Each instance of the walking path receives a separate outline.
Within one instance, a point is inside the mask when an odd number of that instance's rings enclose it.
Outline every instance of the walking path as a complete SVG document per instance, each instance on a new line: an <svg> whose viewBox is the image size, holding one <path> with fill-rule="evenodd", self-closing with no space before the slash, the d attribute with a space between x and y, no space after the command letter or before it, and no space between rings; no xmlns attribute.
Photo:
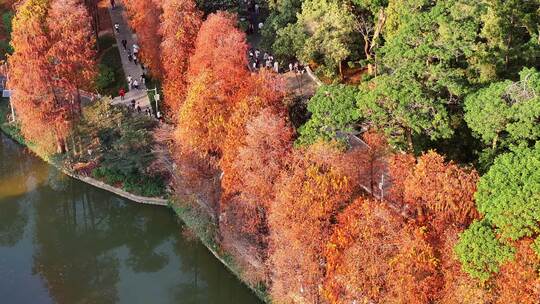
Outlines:
<svg viewBox="0 0 540 304"><path fill-rule="evenodd" d="M119 33L113 29L121 59L123 69L127 78L130 75L139 82L139 90L133 88L126 93L124 100L123 100L118 96L113 99L112 103L116 105L119 104L130 105L131 101L134 100L139 103L140 106L143 111L148 107L150 107L150 101L147 94L145 85L141 83L140 78L143 73L141 65L128 60L127 52L122 45L122 40L126 39L128 50L132 50L132 46L138 42L135 34L134 34L128 24L125 10L123 5L120 1L116 1L116 7L113 9L109 7L109 10L113 27L117 22L120 28Z"/></svg>
<svg viewBox="0 0 540 304"><path fill-rule="evenodd" d="M308 99L314 95L317 88L321 85L311 73L298 73L294 71L290 71L288 66L284 65L283 62L279 62L279 71L285 81L287 91L292 93L293 95L302 99ZM250 49L259 49L260 51L259 61L264 65L263 54L266 52L260 46L262 38L260 33L260 29L256 29L247 35L247 40ZM257 72L253 67L253 61L250 57L248 61L249 66L248 67L251 72ZM264 20L258 20L258 15L255 13L255 20L260 21ZM245 16L244 19L249 20L249 17ZM270 55L270 51L266 53ZM272 62L272 64L272 70L274 67ZM246 11L249 8L245 7Z"/></svg>

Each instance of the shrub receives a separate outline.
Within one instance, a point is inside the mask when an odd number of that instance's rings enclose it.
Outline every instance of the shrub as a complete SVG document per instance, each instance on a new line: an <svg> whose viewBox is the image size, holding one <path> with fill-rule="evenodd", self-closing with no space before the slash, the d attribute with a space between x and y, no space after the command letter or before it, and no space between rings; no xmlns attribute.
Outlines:
<svg viewBox="0 0 540 304"><path fill-rule="evenodd" d="M468 229L463 232L455 248L455 251L462 265L463 270L468 273L471 277L484 281L488 280L493 273L497 273L500 267L504 262L513 258L515 250L498 240L487 220L476 221L471 224Z"/></svg>
<svg viewBox="0 0 540 304"><path fill-rule="evenodd" d="M106 89L111 87L115 83L116 79L115 72L109 67L103 64L99 64L98 69L99 67L99 72L98 76L96 80L96 86L99 92L103 92L107 90Z"/></svg>

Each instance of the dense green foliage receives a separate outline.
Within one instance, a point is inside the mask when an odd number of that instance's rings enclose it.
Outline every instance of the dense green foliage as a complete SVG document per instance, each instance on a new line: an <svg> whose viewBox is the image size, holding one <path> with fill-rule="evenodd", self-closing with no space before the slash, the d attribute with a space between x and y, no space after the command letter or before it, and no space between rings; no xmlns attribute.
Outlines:
<svg viewBox="0 0 540 304"><path fill-rule="evenodd" d="M143 115L137 115L130 113L125 107L113 107L108 99L104 99L84 108L83 113L83 118L77 126L74 136L80 140L82 146L87 147L81 153L72 157L71 162L93 162L97 165L91 173L96 177L104 180L108 183L115 185L119 184L127 191L147 196L158 196L163 194L164 189L163 180L158 172L151 172L150 167L155 158L152 152L153 138L150 131L156 126L155 121Z"/></svg>
<svg viewBox="0 0 540 304"><path fill-rule="evenodd" d="M501 237L516 240L526 236L534 236L540 232L540 193L540 143L533 149L520 147L511 152L500 155L489 170L480 180L476 197L478 209L497 230Z"/></svg>
<svg viewBox="0 0 540 304"><path fill-rule="evenodd" d="M275 50L278 55L282 55L291 52L291 49L287 50L287 46L292 46L296 56L305 62L313 62L322 63L327 68L326 73L330 75L334 74L337 68L341 68L341 62L351 55L350 50L354 42L353 36L354 30L354 17L346 4L337 1L325 0L308 0L303 2L301 14L299 12L297 22L282 29L278 30Z"/></svg>
<svg viewBox="0 0 540 304"><path fill-rule="evenodd" d="M10 40L12 29L12 21L14 16L13 12L9 11L8 12L4 12L1 16L2 22L2 27L3 33L2 33L5 37L5 39L0 39L0 59L5 59L7 55L12 53L13 49L10 44Z"/></svg>
<svg viewBox="0 0 540 304"><path fill-rule="evenodd" d="M100 59L100 64L98 65L99 71L96 81L96 87L99 93L106 96L108 95L112 96L116 96L121 87L127 89L127 82L121 63L121 59L117 47L111 47L104 51Z"/></svg>
<svg viewBox="0 0 540 304"><path fill-rule="evenodd" d="M282 34L278 39L282 40L278 43L274 44L276 40L276 34L278 30L283 30L290 24L296 23L297 19L297 13L301 10L302 2L301 0L281 0L279 1L270 1L270 13L261 32L262 40L262 46L266 49L274 49L275 54L285 58L291 58L295 56L291 52L289 47L295 43L295 41L291 39L294 35L294 31L290 34ZM301 44L296 47L301 49Z"/></svg>
<svg viewBox="0 0 540 304"><path fill-rule="evenodd" d="M465 102L465 119L470 127L486 145L491 145L492 150L501 147L506 148L510 145L528 145L540 140L540 126L539 122L540 116L540 73L533 69L524 68L520 75L520 80L515 82L508 80L494 83L468 96Z"/></svg>
<svg viewBox="0 0 540 304"><path fill-rule="evenodd" d="M471 224L467 230L460 235L460 240L456 246L455 251L461 261L463 270L472 276L481 280L485 281L494 273L498 272L501 264L509 259L513 258L514 250L510 247L502 243L497 239L495 234L486 220L481 221L476 221Z"/></svg>
<svg viewBox="0 0 540 304"><path fill-rule="evenodd" d="M522 147L514 148L512 152L503 154L497 157L487 174L481 177L476 195L476 201L478 209L484 216L483 221L473 223L461 236L458 244L455 248L465 271L472 276L486 281L494 273L498 272L500 264L511 256L514 249L502 243L509 241L516 241L525 237L537 237L532 247L539 254L540 212L540 143L533 149Z"/></svg>
<svg viewBox="0 0 540 304"><path fill-rule="evenodd" d="M537 237L531 246L533 250L540 259L540 237Z"/></svg>
<svg viewBox="0 0 540 304"><path fill-rule="evenodd" d="M446 138L452 135L452 130L449 125L447 112L442 101L431 98L424 90L422 83L412 79L395 75L385 75L377 77L369 83L363 85L358 96L358 106L363 116L370 121L379 129L384 131L395 145L405 147L406 143L409 149L413 149L413 136L426 135L431 139Z"/></svg>
<svg viewBox="0 0 540 304"><path fill-rule="evenodd" d="M300 144L311 144L322 138L328 141L336 138L336 132L353 133L355 124L358 122L360 116L358 111L355 106L355 101L357 90L353 87L342 85L321 86L310 100L307 109L311 113L311 117L309 121L299 129L300 136L297 142Z"/></svg>

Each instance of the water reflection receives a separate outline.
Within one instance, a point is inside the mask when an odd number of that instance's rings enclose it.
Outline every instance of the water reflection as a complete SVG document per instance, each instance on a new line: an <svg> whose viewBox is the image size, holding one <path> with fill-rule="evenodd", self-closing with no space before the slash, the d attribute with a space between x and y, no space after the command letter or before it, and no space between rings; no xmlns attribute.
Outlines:
<svg viewBox="0 0 540 304"><path fill-rule="evenodd" d="M200 244L188 242L180 236L181 227L169 210L165 208L136 205L102 191L65 177L24 152L22 148L7 140L0 138L0 299L6 303L199 303L259 303L256 298L218 263Z"/></svg>
<svg viewBox="0 0 540 304"><path fill-rule="evenodd" d="M28 221L28 216L25 210L21 210L20 204L3 204L0 208L0 246L12 247L22 238L26 225Z"/></svg>

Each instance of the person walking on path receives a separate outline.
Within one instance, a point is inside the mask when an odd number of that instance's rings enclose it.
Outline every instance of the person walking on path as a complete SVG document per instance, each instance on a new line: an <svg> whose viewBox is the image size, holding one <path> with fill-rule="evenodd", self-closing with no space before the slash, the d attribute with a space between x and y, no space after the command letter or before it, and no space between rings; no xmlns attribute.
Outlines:
<svg viewBox="0 0 540 304"><path fill-rule="evenodd" d="M132 89L133 79L131 75L128 75L127 79L129 91L130 90Z"/></svg>
<svg viewBox="0 0 540 304"><path fill-rule="evenodd" d="M121 88L119 91L119 95L121 100L124 100L125 95L125 91L124 88Z"/></svg>
<svg viewBox="0 0 540 304"><path fill-rule="evenodd" d="M126 50L127 52L127 40L125 39L122 40L122 44L125 52Z"/></svg>
<svg viewBox="0 0 540 304"><path fill-rule="evenodd" d="M111 8L114 9L116 7L115 2L115 0L110 0Z"/></svg>
<svg viewBox="0 0 540 304"><path fill-rule="evenodd" d="M137 80L133 80L133 87L137 90L139 90L139 84Z"/></svg>
<svg viewBox="0 0 540 304"><path fill-rule="evenodd" d="M120 33L120 27L119 23L115 23L114 26L114 30L115 28L116 33Z"/></svg>
<svg viewBox="0 0 540 304"><path fill-rule="evenodd" d="M141 74L140 79L140 83L143 85L145 85L146 81L146 78L144 74L145 73Z"/></svg>

